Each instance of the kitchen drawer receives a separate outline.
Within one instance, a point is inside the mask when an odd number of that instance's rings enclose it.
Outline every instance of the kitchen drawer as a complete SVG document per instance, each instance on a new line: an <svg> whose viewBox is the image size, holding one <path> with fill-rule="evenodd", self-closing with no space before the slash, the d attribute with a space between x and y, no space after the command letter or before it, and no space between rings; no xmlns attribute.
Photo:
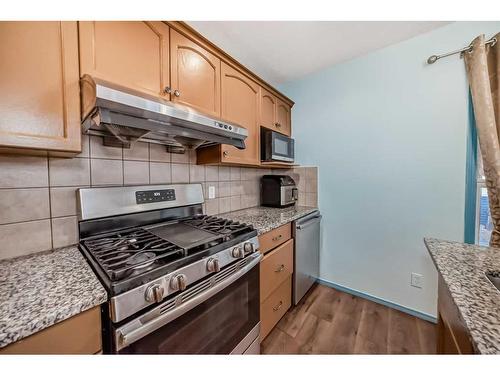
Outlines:
<svg viewBox="0 0 500 375"><path fill-rule="evenodd" d="M91 354L98 353L102 350L101 339L101 316L100 307L97 306L56 324L41 331L4 347L0 350L0 354Z"/></svg>
<svg viewBox="0 0 500 375"><path fill-rule="evenodd" d="M261 325L260 338L261 342L284 315L291 305L292 277L290 276L260 305Z"/></svg>
<svg viewBox="0 0 500 375"><path fill-rule="evenodd" d="M262 302L280 285L293 273L293 239L289 239L289 240L272 251L267 253L262 260L260 264L260 298Z"/></svg>
<svg viewBox="0 0 500 375"><path fill-rule="evenodd" d="M288 223L273 230L259 236L260 250L261 253L264 254L276 247L288 241L291 237L291 223Z"/></svg>

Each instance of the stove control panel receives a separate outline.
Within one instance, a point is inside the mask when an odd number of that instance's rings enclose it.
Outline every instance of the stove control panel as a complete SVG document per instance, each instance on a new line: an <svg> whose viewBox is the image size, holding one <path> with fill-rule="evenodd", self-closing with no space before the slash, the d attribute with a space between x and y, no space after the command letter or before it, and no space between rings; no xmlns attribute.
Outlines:
<svg viewBox="0 0 500 375"><path fill-rule="evenodd" d="M136 197L136 203L138 204L153 203L167 201L172 201L176 199L175 194L175 189L165 189L163 190L156 190L140 191L136 191L135 195Z"/></svg>

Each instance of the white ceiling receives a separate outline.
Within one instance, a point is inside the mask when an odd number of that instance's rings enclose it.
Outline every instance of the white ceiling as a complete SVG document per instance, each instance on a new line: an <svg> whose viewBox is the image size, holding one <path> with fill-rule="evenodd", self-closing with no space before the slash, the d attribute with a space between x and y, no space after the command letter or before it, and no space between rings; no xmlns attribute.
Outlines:
<svg viewBox="0 0 500 375"><path fill-rule="evenodd" d="M445 25L450 22L399 22L323 21L193 21L188 24L241 63L271 84L275 85L298 78L331 65L357 57Z"/></svg>

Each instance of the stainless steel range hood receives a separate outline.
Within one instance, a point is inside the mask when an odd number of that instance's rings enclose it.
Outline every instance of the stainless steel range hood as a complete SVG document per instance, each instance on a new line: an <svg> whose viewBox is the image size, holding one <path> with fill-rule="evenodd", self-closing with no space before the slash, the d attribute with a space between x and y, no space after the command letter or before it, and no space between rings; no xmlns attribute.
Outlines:
<svg viewBox="0 0 500 375"><path fill-rule="evenodd" d="M229 144L241 149L245 148L244 141L248 134L246 129L237 125L206 116L189 108L137 92L96 79L88 75L84 75L80 80L82 111L82 125L84 133L103 136L105 144L110 146L127 147L138 141L156 143L166 145L169 152L183 152L187 149L192 149L217 144Z"/></svg>

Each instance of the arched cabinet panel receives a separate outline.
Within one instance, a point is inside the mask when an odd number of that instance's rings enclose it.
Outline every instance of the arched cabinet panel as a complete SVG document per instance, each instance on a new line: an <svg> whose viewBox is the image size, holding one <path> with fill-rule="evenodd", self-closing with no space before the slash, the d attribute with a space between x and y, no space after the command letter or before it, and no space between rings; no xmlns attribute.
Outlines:
<svg viewBox="0 0 500 375"><path fill-rule="evenodd" d="M220 116L220 59L185 36L174 30L171 30L170 46L171 54L171 65L172 101L192 107L207 114L216 116Z"/></svg>

